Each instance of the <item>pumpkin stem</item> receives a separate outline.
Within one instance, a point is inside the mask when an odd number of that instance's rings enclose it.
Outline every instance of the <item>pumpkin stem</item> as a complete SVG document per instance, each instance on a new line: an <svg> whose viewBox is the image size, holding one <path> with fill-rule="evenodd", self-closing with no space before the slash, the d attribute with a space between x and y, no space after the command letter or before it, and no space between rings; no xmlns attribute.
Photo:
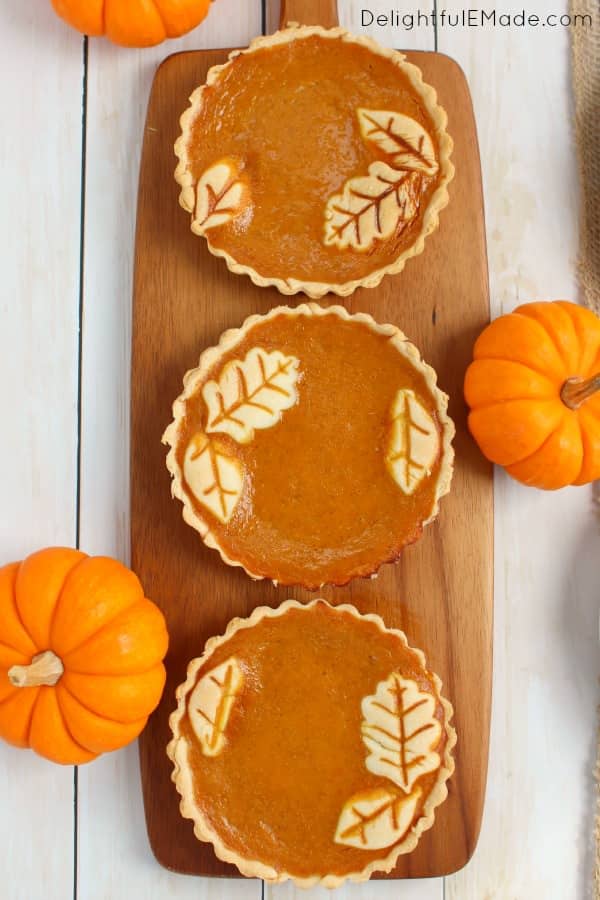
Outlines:
<svg viewBox="0 0 600 900"><path fill-rule="evenodd" d="M593 394L600 390L600 373L595 376L587 380L577 377L570 378L563 384L561 392L561 399L566 406L573 410L579 409L585 401L589 399Z"/></svg>
<svg viewBox="0 0 600 900"><path fill-rule="evenodd" d="M64 671L63 665L59 657L55 655L52 651L48 650L33 657L31 662L28 666L14 665L8 672L8 679L14 687L54 686L60 679Z"/></svg>

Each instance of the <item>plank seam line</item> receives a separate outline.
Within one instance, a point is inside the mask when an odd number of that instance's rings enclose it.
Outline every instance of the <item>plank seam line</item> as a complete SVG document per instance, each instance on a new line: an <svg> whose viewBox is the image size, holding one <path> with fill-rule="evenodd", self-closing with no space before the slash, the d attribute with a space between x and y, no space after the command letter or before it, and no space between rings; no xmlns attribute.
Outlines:
<svg viewBox="0 0 600 900"><path fill-rule="evenodd" d="M83 66L82 90L81 133L80 215L80 243L79 266L78 305L77 389L76 488L76 514L75 543L78 550L80 548L81 528L81 495L82 427L83 326L84 286L86 189L87 122L88 84L88 37L84 35L82 60ZM78 831L79 826L78 807L78 767L75 765L73 772L73 828L73 900L78 899L78 854L79 850Z"/></svg>

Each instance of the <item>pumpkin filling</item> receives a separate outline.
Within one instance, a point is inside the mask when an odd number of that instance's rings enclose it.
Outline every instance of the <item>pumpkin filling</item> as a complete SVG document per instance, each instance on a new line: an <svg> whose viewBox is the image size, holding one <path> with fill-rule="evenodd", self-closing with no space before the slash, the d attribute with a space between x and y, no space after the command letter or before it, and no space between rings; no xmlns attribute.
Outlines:
<svg viewBox="0 0 600 900"><path fill-rule="evenodd" d="M245 860L254 860L298 878L359 872L375 860L385 858L405 837L419 818L440 777L447 740L444 711L434 677L396 632L384 632L374 623L319 601L304 609L292 608L278 617L265 617L253 626L239 629L213 652L198 671L179 730L192 779L194 803L223 844ZM225 715L218 719L219 738L216 753L213 728L215 707L223 711L223 694L230 698ZM211 681L214 696L206 686Z"/></svg>
<svg viewBox="0 0 600 900"><path fill-rule="evenodd" d="M358 575L371 575L383 562L394 560L404 546L420 537L424 523L433 515L445 440L436 399L421 370L389 337L356 320L345 320L335 314L294 316L283 313L254 324L233 348L222 354L185 403L185 411L177 433L175 452L186 496L228 558L239 562L253 575L315 588L325 583L344 583Z"/></svg>
<svg viewBox="0 0 600 900"><path fill-rule="evenodd" d="M314 35L240 54L204 89L201 106L185 135L186 164L195 188L194 230L206 235L212 247L266 278L341 285L358 280L393 263L420 236L427 207L441 180L438 133L423 99L399 65L356 42Z"/></svg>

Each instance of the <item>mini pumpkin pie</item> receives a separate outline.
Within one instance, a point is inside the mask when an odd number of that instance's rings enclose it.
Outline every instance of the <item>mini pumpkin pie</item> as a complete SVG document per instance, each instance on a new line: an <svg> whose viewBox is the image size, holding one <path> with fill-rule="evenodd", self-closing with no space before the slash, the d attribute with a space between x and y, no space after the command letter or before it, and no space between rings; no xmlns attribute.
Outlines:
<svg viewBox="0 0 600 900"><path fill-rule="evenodd" d="M453 456L451 445L454 427L446 412L448 398L436 386L436 375L397 327L377 324L368 314L350 315L341 307L322 308L312 302L295 308L277 307L265 316L251 316L239 329L225 332L218 345L203 352L198 367L185 375L183 392L173 405L174 419L162 438L170 447L166 464L173 477L172 494L183 502L183 519L197 530L207 545L219 550L225 563L242 566L250 576L315 589L326 583L345 584L353 577L373 575L382 563L395 560L406 545L416 540L437 514L439 498L449 490Z"/></svg>
<svg viewBox="0 0 600 900"><path fill-rule="evenodd" d="M409 647L403 632L386 628L380 616L359 614L353 605L331 606L321 599L304 606L289 599L277 609L257 608L248 619L233 619L223 636L209 639L203 655L189 664L186 682L177 689L178 706L170 720L173 737L167 752L174 765L173 779L181 798L181 814L193 820L197 839L211 842L219 859L236 864L242 874L279 882L291 878L303 887L319 883L332 888L347 879L364 881L375 871L391 871L400 854L412 852L422 833L433 825L436 807L447 797L446 782L454 768L452 750L457 738L451 725L452 707L441 695L441 680L427 669L423 653Z"/></svg>
<svg viewBox="0 0 600 900"><path fill-rule="evenodd" d="M256 40L245 50L232 52L227 63L210 69L206 83L192 94L190 107L181 118L182 133L174 147L179 160L175 176L181 187L180 203L191 215L193 232L206 237L211 253L224 258L231 271L249 275L257 285L275 285L284 295L302 291L315 299L330 291L345 296L360 286L375 287L386 273L400 272L408 258L422 252L425 238L438 226L438 214L448 201L447 185L454 172L450 159L452 142L446 131L447 114L437 103L435 90L423 82L421 72L401 54L339 28L329 30L313 26L290 28Z"/></svg>

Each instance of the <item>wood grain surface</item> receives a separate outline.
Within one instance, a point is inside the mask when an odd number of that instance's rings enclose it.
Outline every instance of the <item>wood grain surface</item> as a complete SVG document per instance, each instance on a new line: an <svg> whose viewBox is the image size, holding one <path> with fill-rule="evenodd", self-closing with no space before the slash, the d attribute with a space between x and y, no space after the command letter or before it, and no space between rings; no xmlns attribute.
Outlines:
<svg viewBox="0 0 600 900"><path fill-rule="evenodd" d="M280 7L280 28L284 27L291 22L298 22L304 25L312 25L317 24L326 27L335 27L338 23L337 0L282 0ZM275 5L271 2L267 7L271 8Z"/></svg>
<svg viewBox="0 0 600 900"><path fill-rule="evenodd" d="M51 4L2 0L5 69L12 74L0 87L4 116L1 154L3 285L0 294L0 398L5 424L0 460L2 562L21 557L46 543L73 544L78 514L85 551L111 554L129 563L129 463L130 303L139 158L149 90L158 62L174 51L245 45L261 28L260 0L216 0L206 21L186 37L143 51L114 46L102 39L85 40L54 15ZM444 879L378 882L307 893L289 883L264 886L265 900L443 900L580 900L590 892L593 861L594 768L600 655L598 651L598 526L590 487L548 493L525 488L495 470L495 636L493 706L488 785L482 829L474 859L462 872ZM473 96L483 167L493 317L531 299L576 297L579 203L569 63L569 28L445 28L437 27L438 48L462 64ZM261 882L245 879L187 878L161 868L152 857L146 836L136 743L78 770L57 768L37 756L0 743L0 856L3 900L121 900L261 900ZM399 49L434 50L435 29L423 19L411 29L373 24L362 29L360 0L337 0L343 25ZM568 1L528 0L531 13L567 13ZM432 5L369 0L368 7L377 14ZM79 254L84 268L81 318L83 341L78 352ZM446 0L442 5L453 15L465 8L463 0ZM77 416L77 364L82 368L82 405ZM81 432L81 491L77 493L78 428ZM85 241L79 234L81 205L85 204ZM82 138L87 144L85 176L82 180ZM279 23L278 9L267 20L272 30ZM88 113L82 122L82 93Z"/></svg>
<svg viewBox="0 0 600 900"><path fill-rule="evenodd" d="M377 290L360 290L345 301L350 312L367 311L380 321L400 325L438 372L440 385L451 397L450 412L457 425L455 475L451 494L443 502L440 518L395 566L385 566L375 581L355 581L344 589L326 588L320 593L334 603L352 601L362 612L377 611L389 625L404 628L412 644L422 648L453 703L459 740L449 796L414 853L400 859L393 878L437 876L458 870L471 856L479 834L486 778L490 707L492 602L492 468L483 462L467 434L461 384L474 339L489 317L487 271L478 149L469 92L460 68L447 57L428 53L410 53L408 58L422 68L425 79L435 85L449 116L457 174L450 188L451 204L442 214L440 231L428 239L424 255L410 261L402 275L386 278ZM215 343L223 330L239 325L248 314L266 311L283 300L274 289L260 289L244 277L232 275L189 230L189 217L178 207L172 146L178 132L178 119L193 88L204 81L208 67L225 59L226 51L200 51L172 56L159 68L150 98L140 174L134 286L131 435L131 519L132 563L150 596L164 609L171 635L167 688L161 705L141 739L140 752L147 824L151 845L158 860L169 869L189 873L235 877L238 871L216 859L210 846L195 841L191 823L181 818L165 752L175 688L184 678L188 660L200 654L207 638L222 632L231 617L248 614L258 604L277 605L289 596L308 601L310 593L252 581L239 570L226 567L182 521L180 504L172 501L161 434L170 420L170 405L180 391L183 373L196 364L201 350ZM299 294L288 301L295 305L306 298Z"/></svg>

